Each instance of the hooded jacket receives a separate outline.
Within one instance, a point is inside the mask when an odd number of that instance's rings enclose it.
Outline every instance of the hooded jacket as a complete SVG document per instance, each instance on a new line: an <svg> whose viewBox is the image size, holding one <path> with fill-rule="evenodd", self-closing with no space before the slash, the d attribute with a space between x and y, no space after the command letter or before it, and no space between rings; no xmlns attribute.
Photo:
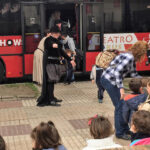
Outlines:
<svg viewBox="0 0 150 150"><path fill-rule="evenodd" d="M126 123L128 123L132 120L131 119L133 112L138 110L138 108L139 104L140 104L146 101L146 100L148 96L148 94L146 93L142 94L141 94L130 99L126 101L124 101L122 110L123 118Z"/></svg>

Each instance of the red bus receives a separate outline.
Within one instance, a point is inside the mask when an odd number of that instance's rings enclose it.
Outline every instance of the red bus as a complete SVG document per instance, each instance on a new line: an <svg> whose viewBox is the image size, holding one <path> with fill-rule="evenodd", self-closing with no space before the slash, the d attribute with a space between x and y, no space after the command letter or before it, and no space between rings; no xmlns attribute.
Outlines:
<svg viewBox="0 0 150 150"><path fill-rule="evenodd" d="M62 20L70 23L70 32L75 41L77 49L81 50L83 54L83 58L79 64L77 70L83 72L87 72L91 71L91 68L95 61L95 57L100 51L111 48L116 48L123 51L139 40L145 40L149 42L150 36L150 0L138 0L138 2L135 0L3 0L0 5L0 82L5 78L21 78L32 74L33 66L33 54L36 49L38 44L40 40L44 34L44 30L49 27L49 23L52 13L56 11L60 11ZM144 61L138 64L137 65L137 71L149 71L150 67L147 62L147 56Z"/></svg>

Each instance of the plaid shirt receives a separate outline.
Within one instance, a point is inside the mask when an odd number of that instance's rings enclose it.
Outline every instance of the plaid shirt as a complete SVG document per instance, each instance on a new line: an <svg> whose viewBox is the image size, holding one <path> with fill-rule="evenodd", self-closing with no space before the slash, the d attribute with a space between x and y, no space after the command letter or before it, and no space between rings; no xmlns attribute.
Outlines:
<svg viewBox="0 0 150 150"><path fill-rule="evenodd" d="M119 88L123 88L123 81L124 77L128 75L129 73L131 77L137 77L139 76L137 72L136 71L136 67L133 55L130 53L121 53L120 55L116 56L116 58L111 62L109 67L104 71L102 76L106 79L110 81L111 83L111 84L115 85Z"/></svg>

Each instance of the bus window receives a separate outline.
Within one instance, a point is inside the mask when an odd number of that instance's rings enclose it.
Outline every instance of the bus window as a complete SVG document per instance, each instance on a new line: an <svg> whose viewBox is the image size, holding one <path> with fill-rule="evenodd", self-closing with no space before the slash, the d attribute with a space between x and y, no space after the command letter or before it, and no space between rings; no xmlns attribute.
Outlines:
<svg viewBox="0 0 150 150"><path fill-rule="evenodd" d="M0 7L0 35L21 35L21 17L20 8L20 4L19 4L14 0L9 0L1 2Z"/></svg>
<svg viewBox="0 0 150 150"><path fill-rule="evenodd" d="M76 46L77 48L79 43L78 41L79 35L77 27L76 10L76 5L73 3L57 4L54 3L50 4L46 4L46 28L51 28L53 26L55 21L60 19L62 21L63 31L64 32L66 32L69 36L73 38L76 44Z"/></svg>
<svg viewBox="0 0 150 150"><path fill-rule="evenodd" d="M98 4L87 4L86 6L87 20L87 32L99 32L100 30L100 20L99 15L100 13L100 9Z"/></svg>
<svg viewBox="0 0 150 150"><path fill-rule="evenodd" d="M104 32L107 33L114 33L123 32L123 19L124 13L123 15L124 4L123 0L114 0L112 1L108 0L104 0Z"/></svg>
<svg viewBox="0 0 150 150"><path fill-rule="evenodd" d="M41 34L41 27L40 14L40 10L39 5L24 5L23 9L24 11L24 19L25 23L24 21L25 27L24 25L25 29L24 27L25 35L25 53L33 53L37 47L37 46L39 43L41 37L40 32Z"/></svg>
<svg viewBox="0 0 150 150"><path fill-rule="evenodd" d="M100 50L100 36L101 20L100 16L102 5L100 4L86 4L86 23L87 39L87 50L90 51L96 50Z"/></svg>
<svg viewBox="0 0 150 150"><path fill-rule="evenodd" d="M39 33L40 31L40 11L39 6L32 6L26 5L28 6L24 6L25 23L25 32L28 33Z"/></svg>
<svg viewBox="0 0 150 150"><path fill-rule="evenodd" d="M150 18L149 20L150 12L150 1L148 0L138 0L138 3L137 0L130 0L130 3L128 3L128 8L129 12L128 17L128 26L127 31L134 32L150 32Z"/></svg>

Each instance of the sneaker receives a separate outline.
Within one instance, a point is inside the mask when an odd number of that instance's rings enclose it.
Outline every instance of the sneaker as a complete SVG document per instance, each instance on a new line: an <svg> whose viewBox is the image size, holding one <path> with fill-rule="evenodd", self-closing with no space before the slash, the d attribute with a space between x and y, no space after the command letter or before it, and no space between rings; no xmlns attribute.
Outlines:
<svg viewBox="0 0 150 150"><path fill-rule="evenodd" d="M103 103L103 100L102 99L98 99L99 104L100 103Z"/></svg>
<svg viewBox="0 0 150 150"><path fill-rule="evenodd" d="M61 105L56 103L55 101L51 101L48 105L49 106L61 106Z"/></svg>
<svg viewBox="0 0 150 150"><path fill-rule="evenodd" d="M131 136L126 134L122 135L118 135L117 137L117 135L115 136L119 139L127 140L131 140Z"/></svg>

